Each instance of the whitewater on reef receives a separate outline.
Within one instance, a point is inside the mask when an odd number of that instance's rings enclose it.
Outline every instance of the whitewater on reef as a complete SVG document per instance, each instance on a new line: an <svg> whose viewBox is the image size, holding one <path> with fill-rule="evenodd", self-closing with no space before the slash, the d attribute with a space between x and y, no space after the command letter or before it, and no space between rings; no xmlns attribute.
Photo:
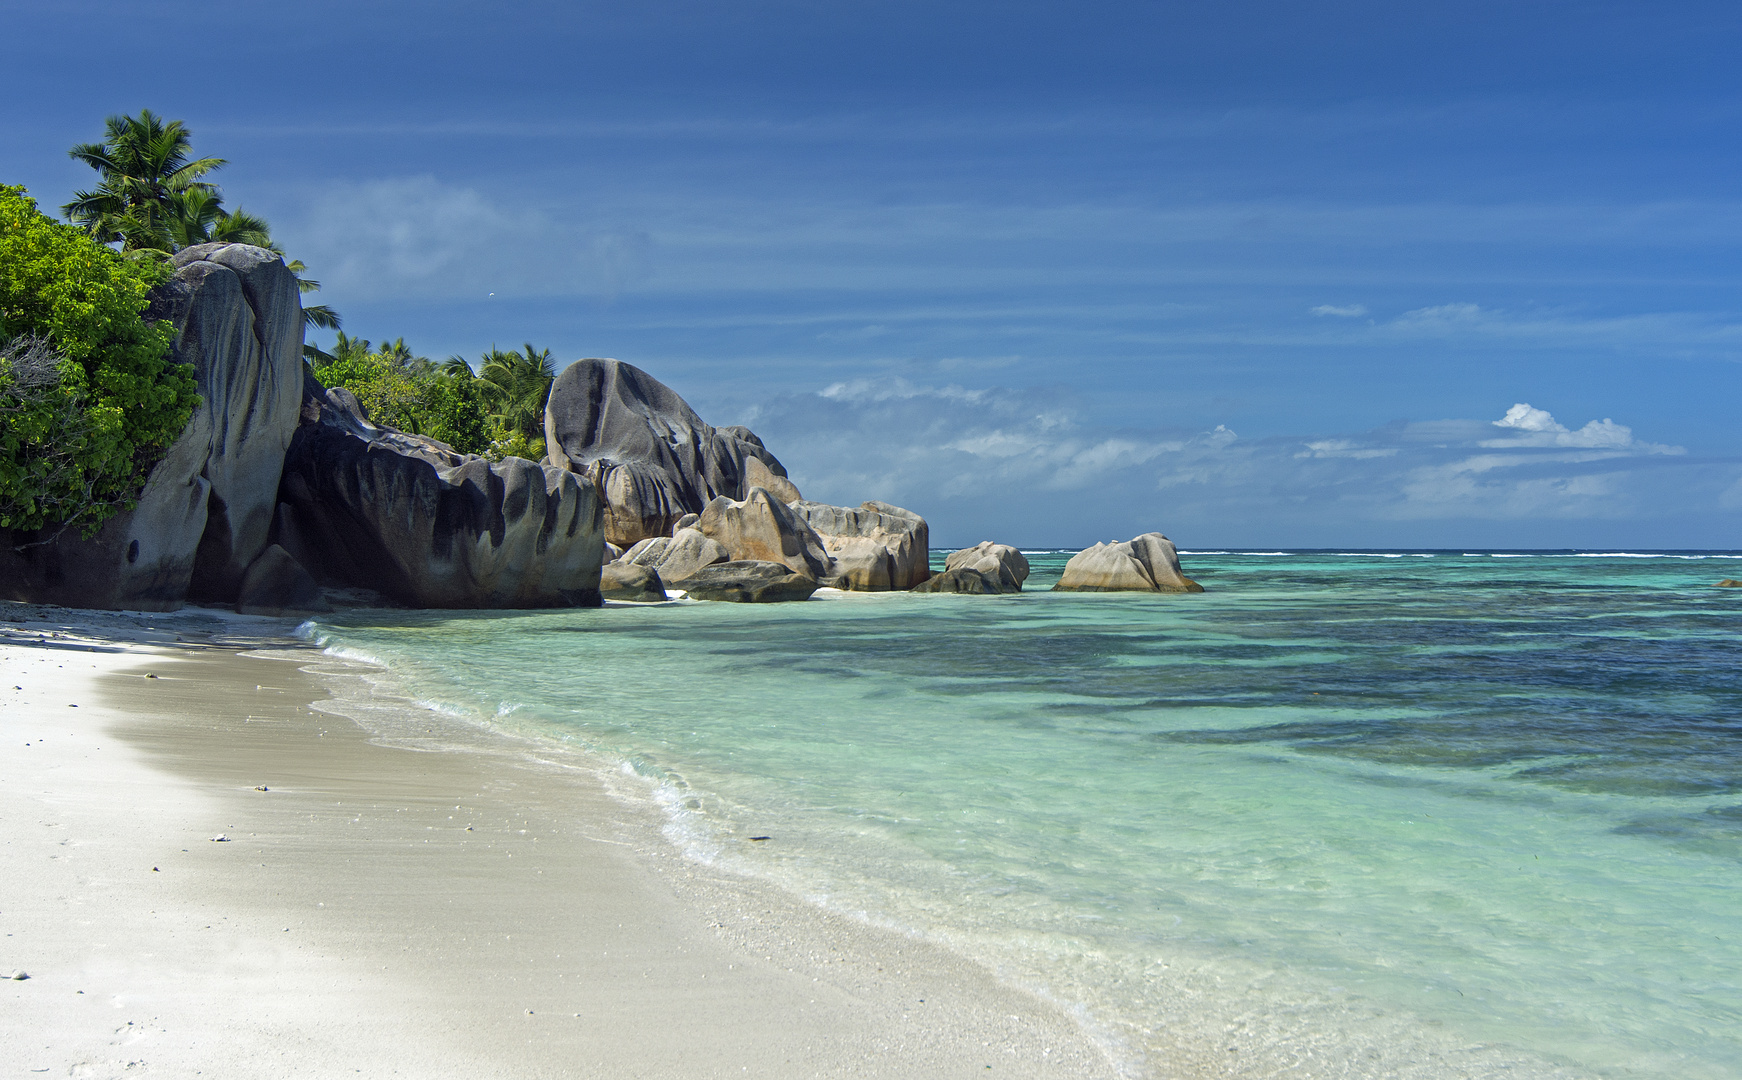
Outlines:
<svg viewBox="0 0 1742 1080"><path fill-rule="evenodd" d="M671 839L693 858L774 881L817 903L953 947L1072 1011L1132 1075L1729 1078L1742 1073L1742 590L1713 587L1742 552L1182 551L1184 570L1209 590L1201 595L1050 594L1069 552L1029 549L1035 572L1019 597L836 594L806 603L625 605L546 612L341 611L304 628L329 651L374 663L377 692L577 753L614 775L619 795L662 806Z"/></svg>

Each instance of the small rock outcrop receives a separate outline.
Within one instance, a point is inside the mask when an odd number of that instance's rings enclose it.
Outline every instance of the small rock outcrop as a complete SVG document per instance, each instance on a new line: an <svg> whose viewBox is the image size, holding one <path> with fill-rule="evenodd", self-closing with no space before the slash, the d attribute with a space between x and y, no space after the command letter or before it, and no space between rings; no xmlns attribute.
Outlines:
<svg viewBox="0 0 1742 1080"><path fill-rule="evenodd" d="M1075 555L1068 563L1054 591L1077 591L1088 592L1125 591L1179 593L1203 591L1202 585L1182 575L1174 544L1159 532L1150 532L1126 542L1098 544Z"/></svg>
<svg viewBox="0 0 1742 1080"><path fill-rule="evenodd" d="M599 605L603 541L599 495L589 480L563 469L511 457L497 464L480 457L457 454L443 443L373 425L348 391L325 391L310 378L303 413L285 461L277 541L323 584L372 589L409 605L434 608L515 608Z"/></svg>
<svg viewBox="0 0 1742 1080"><path fill-rule="evenodd" d="M797 512L762 488L752 488L741 501L721 496L710 501L701 513L696 529L730 552L733 562L758 561L782 564L820 584L834 577L833 563L820 538Z"/></svg>
<svg viewBox="0 0 1742 1080"><path fill-rule="evenodd" d="M1742 588L1742 581L1726 578L1717 583L1715 587L1730 588Z"/></svg>
<svg viewBox="0 0 1742 1080"><path fill-rule="evenodd" d="M746 491L756 487L764 488L779 501L790 504L802 501L803 496L789 478L782 474L777 474L766 465L759 457L748 457L745 462L744 487ZM748 436L748 429L734 429L745 431ZM754 435L749 435L750 439L755 439ZM756 440L757 445L761 445L760 440Z"/></svg>
<svg viewBox="0 0 1742 1080"><path fill-rule="evenodd" d="M661 577L657 571L648 566L619 561L606 564L601 568L600 591L603 599L643 602L659 602L668 600Z"/></svg>
<svg viewBox="0 0 1742 1080"><path fill-rule="evenodd" d="M962 567L935 574L910 590L915 593L949 593L983 595L992 595L1019 592L1020 586L1006 587L996 578L990 577L978 569Z"/></svg>
<svg viewBox="0 0 1742 1080"><path fill-rule="evenodd" d="M256 558L244 575L240 587L236 610L242 614L278 616L326 612L330 610L320 587L303 567L279 545L271 544Z"/></svg>
<svg viewBox="0 0 1742 1080"><path fill-rule="evenodd" d="M638 543L623 556L623 561L655 569L665 580L678 580L690 576L702 567L732 560L732 555L727 549L695 528L679 528L673 537L649 538Z"/></svg>
<svg viewBox="0 0 1742 1080"><path fill-rule="evenodd" d="M773 477L785 478L785 469L747 428L708 426L674 391L637 367L608 359L582 359L563 370L553 383L546 405L546 443L549 463L591 478L603 497L605 539L624 548L645 538L670 535L675 524L687 514L698 513L715 497L743 500L753 485L747 482L748 462L755 459Z"/></svg>
<svg viewBox="0 0 1742 1080"><path fill-rule="evenodd" d="M969 568L979 572L998 584L1000 592L1019 592L1030 573L1029 564L1021 551L1011 546L985 541L972 547L959 550L946 557L945 572Z"/></svg>
<svg viewBox="0 0 1742 1080"><path fill-rule="evenodd" d="M888 503L869 501L855 509L802 500L791 504L791 509L820 537L825 551L834 562L833 574L825 583L838 588L861 591L898 591L911 589L931 576L928 563L929 528L923 517Z"/></svg>
<svg viewBox="0 0 1742 1080"><path fill-rule="evenodd" d="M171 320L177 328L171 358L193 365L200 401L182 434L150 472L134 509L116 514L91 538L55 527L31 535L0 530L0 597L78 607L172 611L190 598L235 602L246 570L266 547L285 450L298 423L303 378L301 307L295 280L277 254L242 244L208 244L187 248L175 256L173 276L153 291L146 318Z"/></svg>
<svg viewBox="0 0 1742 1080"><path fill-rule="evenodd" d="M782 563L759 561L733 561L704 567L687 579L671 582L669 587L683 590L690 598L709 601L763 603L808 600L818 586L813 578L794 572Z"/></svg>

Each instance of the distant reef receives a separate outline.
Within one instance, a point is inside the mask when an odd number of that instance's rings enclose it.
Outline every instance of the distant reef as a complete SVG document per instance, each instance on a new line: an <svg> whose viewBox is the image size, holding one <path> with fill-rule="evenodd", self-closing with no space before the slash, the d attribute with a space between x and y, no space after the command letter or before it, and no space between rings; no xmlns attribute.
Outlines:
<svg viewBox="0 0 1742 1080"><path fill-rule="evenodd" d="M276 253L244 244L205 244L177 253L172 277L154 292L147 316L175 324L174 359L193 365L202 402L183 432L149 474L133 509L115 515L91 538L75 531L0 532L0 597L86 608L172 610L190 601L229 604L244 612L279 614L318 611L343 592L421 608L520 608L599 605L604 598L658 602L673 588L698 599L761 602L805 600L819 588L996 595L1020 592L1030 570L1019 550L989 541L955 553L935 578L928 568L929 526L919 514L878 500L847 507L805 500L781 463L749 428L709 426L678 394L642 369L609 358L576 361L556 376L545 405L546 457L495 461L374 422L349 390L321 386L302 362L302 311L296 280ZM1057 589L1201 592L1180 570L1173 545L1157 532L1120 544L1098 545L1072 559Z"/></svg>

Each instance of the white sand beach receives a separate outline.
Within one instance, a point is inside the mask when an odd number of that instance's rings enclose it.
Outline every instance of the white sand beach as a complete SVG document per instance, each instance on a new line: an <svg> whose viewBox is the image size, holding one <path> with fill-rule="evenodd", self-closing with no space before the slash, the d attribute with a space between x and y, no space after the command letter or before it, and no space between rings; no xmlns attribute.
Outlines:
<svg viewBox="0 0 1742 1080"><path fill-rule="evenodd" d="M543 1077L1116 1077L1110 1058L1063 1012L948 951L814 908L772 887L685 861L662 839L657 813L609 797L597 776L522 742L433 717L428 744L387 745L318 704L328 696L321 677L301 669L335 661L284 646L289 623L231 618L214 641L212 613L101 614L5 604L0 636L0 972L27 975L0 981L0 1076Z"/></svg>

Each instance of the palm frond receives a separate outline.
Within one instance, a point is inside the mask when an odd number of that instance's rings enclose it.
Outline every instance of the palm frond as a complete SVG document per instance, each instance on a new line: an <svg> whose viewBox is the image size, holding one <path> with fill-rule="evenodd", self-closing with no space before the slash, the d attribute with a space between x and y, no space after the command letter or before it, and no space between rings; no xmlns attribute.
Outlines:
<svg viewBox="0 0 1742 1080"><path fill-rule="evenodd" d="M310 305L302 308L302 318L305 326L311 326L323 329L339 329L341 325L341 316L327 305Z"/></svg>

